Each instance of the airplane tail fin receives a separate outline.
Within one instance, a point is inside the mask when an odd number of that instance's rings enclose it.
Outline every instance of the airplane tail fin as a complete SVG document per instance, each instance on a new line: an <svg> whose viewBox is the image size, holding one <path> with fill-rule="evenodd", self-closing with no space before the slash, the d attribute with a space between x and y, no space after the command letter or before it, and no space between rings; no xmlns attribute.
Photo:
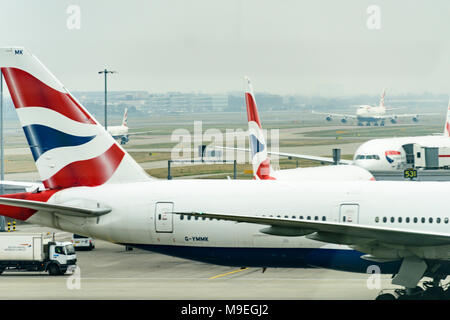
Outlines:
<svg viewBox="0 0 450 320"><path fill-rule="evenodd" d="M128 108L125 108L124 114L123 117L122 126L128 127L127 126L127 116Z"/></svg>
<svg viewBox="0 0 450 320"><path fill-rule="evenodd" d="M247 112L250 147L252 156L252 162L254 175L255 179L268 180L274 180L275 178L271 177L271 172L270 159L268 158L267 147L263 133L256 103L254 98L253 89L249 78L245 76L246 86L245 96Z"/></svg>
<svg viewBox="0 0 450 320"><path fill-rule="evenodd" d="M139 165L126 153L104 129L37 58L24 48L0 48L0 67L8 87L16 110L44 186L48 189L59 189L78 186L98 186L106 183L144 181L150 178Z"/></svg>
<svg viewBox="0 0 450 320"><path fill-rule="evenodd" d="M380 99L380 106L385 107L385 100L384 102L386 90L387 89L383 89Z"/></svg>
<svg viewBox="0 0 450 320"><path fill-rule="evenodd" d="M444 135L450 137L450 100L449 98L448 108L447 110L446 121L444 129Z"/></svg>

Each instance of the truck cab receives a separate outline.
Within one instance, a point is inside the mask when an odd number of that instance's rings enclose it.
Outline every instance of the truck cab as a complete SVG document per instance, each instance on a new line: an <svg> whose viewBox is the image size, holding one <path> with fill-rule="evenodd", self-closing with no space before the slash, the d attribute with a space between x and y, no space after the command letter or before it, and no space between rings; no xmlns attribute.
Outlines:
<svg viewBox="0 0 450 320"><path fill-rule="evenodd" d="M63 274L68 271L74 271L76 263L76 253L74 248L71 242L48 242L48 256L49 264L47 269L50 274ZM52 267L53 264L56 267ZM55 270L49 270L53 268Z"/></svg>

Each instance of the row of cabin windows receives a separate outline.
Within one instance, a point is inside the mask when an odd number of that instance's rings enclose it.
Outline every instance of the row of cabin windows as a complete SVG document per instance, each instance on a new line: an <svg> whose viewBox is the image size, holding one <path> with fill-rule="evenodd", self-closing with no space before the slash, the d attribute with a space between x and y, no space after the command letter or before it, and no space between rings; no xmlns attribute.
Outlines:
<svg viewBox="0 0 450 320"><path fill-rule="evenodd" d="M414 223L418 223L420 218L416 217L412 218L408 217L404 218L404 221L402 217L398 217L397 220L398 223L402 223L403 221L406 223L410 223L411 221ZM438 224L441 223L442 219L438 217L438 218L435 219L431 217L429 218L428 219L428 223L432 223L434 222ZM428 218L422 217L421 216L420 221L422 223L426 223ZM389 221L392 223L396 223L396 219L394 217L390 217ZM388 218L383 216L382 220L383 224L388 222ZM449 218L447 217L443 220L445 224L449 224ZM380 217L376 217L374 222L379 223L380 221Z"/></svg>
<svg viewBox="0 0 450 320"><path fill-rule="evenodd" d="M322 216L321 219L317 216L311 217L313 216L306 216L306 220L311 220L320 221L318 220L326 221L326 216ZM191 220L192 218L192 216L188 215L186 216L187 220ZM180 220L184 220L184 215L180 215ZM199 220L199 217L195 215L194 220ZM305 219L304 216L299 216L298 219ZM290 218L294 219L297 219L297 216L293 216ZM281 215L277 215L276 217L281 219ZM201 219L206 221L206 217L202 217ZM284 218L289 218L289 216L285 215ZM274 217L273 215L269 215L268 217ZM266 217L266 215L262 215L262 217ZM209 220L214 220L211 218L209 218ZM159 219L161 219L160 217Z"/></svg>

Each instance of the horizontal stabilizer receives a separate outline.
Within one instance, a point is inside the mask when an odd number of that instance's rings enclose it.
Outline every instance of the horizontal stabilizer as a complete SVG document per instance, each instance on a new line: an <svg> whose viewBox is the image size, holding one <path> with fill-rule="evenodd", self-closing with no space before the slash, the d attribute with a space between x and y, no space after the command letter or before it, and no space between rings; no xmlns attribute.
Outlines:
<svg viewBox="0 0 450 320"><path fill-rule="evenodd" d="M292 153L276 152L268 151L266 152L270 155L275 155L283 157L288 157L308 160L315 161L323 163L328 163L332 164L334 163L334 159L330 157L324 157L309 155L305 155ZM229 147L215 146L217 148L228 150L234 150L238 151L251 152L251 150L250 149L240 148ZM339 164L349 165L353 164L353 161L349 160L341 159L339 162Z"/></svg>
<svg viewBox="0 0 450 320"><path fill-rule="evenodd" d="M29 200L18 199L12 198L6 198L0 197L0 205L4 205L23 208L60 214L69 216L82 217L97 217L111 212L111 209L102 207L96 208L86 208L67 206L68 205L50 204L45 202Z"/></svg>

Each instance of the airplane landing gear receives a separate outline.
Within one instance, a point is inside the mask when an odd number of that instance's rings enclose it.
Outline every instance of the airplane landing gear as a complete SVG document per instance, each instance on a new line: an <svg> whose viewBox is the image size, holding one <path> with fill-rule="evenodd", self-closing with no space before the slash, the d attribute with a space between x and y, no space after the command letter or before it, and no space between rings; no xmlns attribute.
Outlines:
<svg viewBox="0 0 450 320"><path fill-rule="evenodd" d="M396 289L391 293L382 290L375 300L450 300L450 284L443 285L439 284L441 279L435 279L432 281L424 282L423 285L424 288L417 286L414 288Z"/></svg>

